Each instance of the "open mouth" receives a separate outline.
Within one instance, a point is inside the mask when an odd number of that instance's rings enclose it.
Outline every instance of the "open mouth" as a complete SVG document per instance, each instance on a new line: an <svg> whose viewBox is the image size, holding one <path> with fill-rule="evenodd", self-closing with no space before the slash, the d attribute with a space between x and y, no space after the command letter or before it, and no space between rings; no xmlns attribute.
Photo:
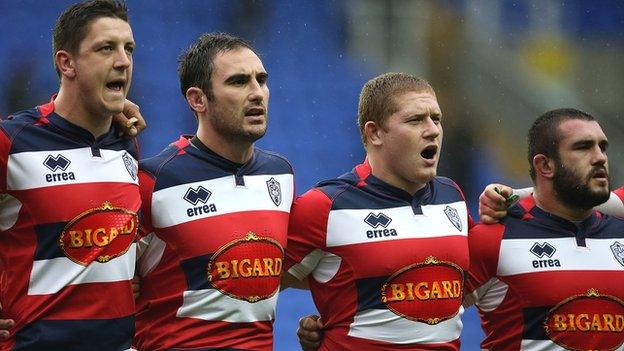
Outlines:
<svg viewBox="0 0 624 351"><path fill-rule="evenodd" d="M122 91L125 85L125 81L123 80L115 80L108 82L106 85L107 88L114 91Z"/></svg>
<svg viewBox="0 0 624 351"><path fill-rule="evenodd" d="M435 145L429 145L431 146L427 146L420 154L424 159L431 160L434 158L437 153L438 147Z"/></svg>
<svg viewBox="0 0 624 351"><path fill-rule="evenodd" d="M256 107L248 109L245 113L245 116L253 117L257 117L262 116L265 114L265 109L263 108L257 107Z"/></svg>

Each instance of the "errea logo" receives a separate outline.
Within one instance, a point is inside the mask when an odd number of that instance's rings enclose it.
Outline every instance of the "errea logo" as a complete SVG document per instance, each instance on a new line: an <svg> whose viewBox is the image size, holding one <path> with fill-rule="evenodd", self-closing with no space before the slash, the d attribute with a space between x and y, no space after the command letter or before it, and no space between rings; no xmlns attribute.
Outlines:
<svg viewBox="0 0 624 351"><path fill-rule="evenodd" d="M216 207L214 203L206 204L212 194L211 192L202 186L195 188L189 187L182 199L195 206L187 209L187 216L190 217L217 211ZM201 203L202 205L197 205Z"/></svg>
<svg viewBox="0 0 624 351"><path fill-rule="evenodd" d="M392 220L389 216L381 212L375 214L372 212L365 217L364 222L373 228L383 227L384 229L379 229L367 230L366 234L368 238L380 238L392 236L397 236L398 234L395 229L385 229L388 227Z"/></svg>
<svg viewBox="0 0 624 351"><path fill-rule="evenodd" d="M76 180L75 176L73 172L65 172L71 163L71 161L61 154L56 155L58 156L48 155L42 164L54 173L45 173L45 178L47 183L54 182L64 181L71 180Z"/></svg>
<svg viewBox="0 0 624 351"><path fill-rule="evenodd" d="M556 252L556 248L547 242L541 243L535 242L529 251L534 255L538 257L538 260L533 260L532 264L534 268L559 267L561 267L561 262L557 259L551 259ZM545 255L548 259L544 259Z"/></svg>

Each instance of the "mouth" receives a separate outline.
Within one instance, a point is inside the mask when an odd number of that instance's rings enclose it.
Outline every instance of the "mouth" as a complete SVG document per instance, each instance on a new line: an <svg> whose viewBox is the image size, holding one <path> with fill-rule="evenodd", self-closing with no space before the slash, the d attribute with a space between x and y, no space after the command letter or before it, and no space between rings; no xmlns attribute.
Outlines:
<svg viewBox="0 0 624 351"><path fill-rule="evenodd" d="M594 171L591 177L593 179L603 180L607 180L608 178L608 172L604 169L598 169Z"/></svg>
<svg viewBox="0 0 624 351"><path fill-rule="evenodd" d="M125 80L121 79L119 79L110 81L106 84L107 89L108 89L115 92L122 92L126 84Z"/></svg>
<svg viewBox="0 0 624 351"><path fill-rule="evenodd" d="M438 147L437 145L430 145L426 147L425 147L421 153L420 154L422 158L426 160L433 161L436 155L437 155Z"/></svg>
<svg viewBox="0 0 624 351"><path fill-rule="evenodd" d="M260 107L250 107L252 108L248 108L245 112L245 116L248 117L259 117L264 116L266 112L264 108Z"/></svg>

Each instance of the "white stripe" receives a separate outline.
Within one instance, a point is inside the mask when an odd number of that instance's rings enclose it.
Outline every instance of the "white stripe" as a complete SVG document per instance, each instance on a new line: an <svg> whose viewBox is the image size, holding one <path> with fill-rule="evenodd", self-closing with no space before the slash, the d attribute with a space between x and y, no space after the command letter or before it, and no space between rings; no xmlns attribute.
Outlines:
<svg viewBox="0 0 624 351"><path fill-rule="evenodd" d="M40 260L34 261L29 284L28 295L39 295L56 293L66 286L85 283L108 282L129 280L133 278L136 258L136 244L133 243L126 253L106 263L93 262L86 267L73 262L65 257L61 257L48 260Z"/></svg>
<svg viewBox="0 0 624 351"><path fill-rule="evenodd" d="M261 321L270 321L274 319L277 300L277 294L268 299L263 300L253 303L232 298L214 289L185 291L183 295L183 303L177 312L177 317L190 317L204 320L219 321L238 323Z"/></svg>
<svg viewBox="0 0 624 351"><path fill-rule="evenodd" d="M624 245L624 239L586 239L586 247L578 247L575 238L539 238L537 239L508 239L502 240L500 251L500 260L497 275L502 276L549 271L594 270L606 270L623 271L624 267L616 259L610 247L616 240ZM536 242L541 245L547 242L556 249L552 257L543 256L541 259L529 251ZM532 261L549 260L556 260L560 262L560 267L534 267Z"/></svg>
<svg viewBox="0 0 624 351"><path fill-rule="evenodd" d="M143 277L153 270L160 262L166 246L166 243L155 235L154 233L150 233L139 241L137 248L138 255L137 266L137 272Z"/></svg>
<svg viewBox="0 0 624 351"><path fill-rule="evenodd" d="M475 290L473 293L466 295L463 305L467 307L474 303L481 310L485 312L490 312L496 309L503 301L508 291L509 286L496 278L492 278L483 285Z"/></svg>
<svg viewBox="0 0 624 351"><path fill-rule="evenodd" d="M302 280L312 272L312 275L315 280L320 283L326 283L334 277L340 268L342 258L336 255L319 249L316 249L305 256L301 262L292 266L288 271L292 275L301 280Z"/></svg>
<svg viewBox="0 0 624 351"><path fill-rule="evenodd" d="M422 214L414 214L411 206L383 209L354 209L330 211L328 220L327 239L327 247L391 240L399 240L409 238L425 238L455 235L466 235L468 226L466 204L462 201L447 204L422 206ZM373 228L363 220L371 213L377 215L382 213L392 219L386 229L381 226ZM367 236L367 231L374 230L395 229L398 235L372 239ZM455 209L461 221L461 230L455 227L443 210L448 206Z"/></svg>
<svg viewBox="0 0 624 351"><path fill-rule="evenodd" d="M22 204L18 199L8 194L0 194L0 231L5 231L11 228L17 221Z"/></svg>
<svg viewBox="0 0 624 351"><path fill-rule="evenodd" d="M525 339L521 341L520 351L567 351L567 349L557 345L557 344L552 341L548 340L531 340ZM613 350L616 351L624 351L624 345L623 345Z"/></svg>
<svg viewBox="0 0 624 351"><path fill-rule="evenodd" d="M294 187L292 174L282 174L278 175L264 175L244 176L245 186L236 186L234 175L203 181L179 185L154 192L152 198L152 213L153 223L156 228L164 228L195 220L201 218L209 217L238 212L267 210L289 212L293 197ZM187 202L184 197L189 188L197 189L200 185L212 193L205 204L214 204L217 210L213 212L205 213L189 217L186 209L206 205L200 202L196 205ZM281 202L278 207L271 199L266 182L272 177L280 183L281 191Z"/></svg>
<svg viewBox="0 0 624 351"><path fill-rule="evenodd" d="M101 157L93 157L89 147L75 149L54 151L21 152L9 155L7 166L7 190L23 190L67 184L75 184L99 182L117 182L138 184L138 177L133 180L121 157L127 152L123 150L119 151L100 149ZM44 166L44 162L49 155L55 157L62 155L71 162L64 172L59 169L53 171ZM62 180L51 182L46 181L46 174L57 175L70 172L74 174L75 180ZM134 163L134 168L139 163L129 154Z"/></svg>
<svg viewBox="0 0 624 351"><path fill-rule="evenodd" d="M431 325L424 323L409 320L401 317L388 310L371 309L360 312L355 315L354 322L350 325L350 329L348 335L365 339L398 344L427 343L441 343L454 341L460 337L462 326L461 316L464 309L460 306L459 313L454 317L435 325Z"/></svg>

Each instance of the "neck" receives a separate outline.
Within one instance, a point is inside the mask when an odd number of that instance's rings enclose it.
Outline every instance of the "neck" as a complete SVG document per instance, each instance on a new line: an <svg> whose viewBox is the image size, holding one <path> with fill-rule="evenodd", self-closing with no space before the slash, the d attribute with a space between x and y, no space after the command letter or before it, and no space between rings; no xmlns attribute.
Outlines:
<svg viewBox="0 0 624 351"><path fill-rule="evenodd" d="M98 113L88 108L77 93L68 93L62 86L58 94L54 101L54 105L55 111L58 115L72 123L89 131L96 138L106 133L110 130L112 121L112 115L98 115Z"/></svg>
<svg viewBox="0 0 624 351"><path fill-rule="evenodd" d="M391 185L407 192L411 195L413 195L419 190L425 187L426 183L411 182L401 177L390 169L386 161L392 162L392 160L387 160L372 153L367 153L367 158L371 166L371 172L374 176Z"/></svg>
<svg viewBox="0 0 624 351"><path fill-rule="evenodd" d="M236 163L243 164L250 160L253 156L254 144L253 142L242 141L238 140L232 140L223 136L216 132L211 128L202 127L201 123L198 129L196 135L201 142L215 153L226 159Z"/></svg>
<svg viewBox="0 0 624 351"><path fill-rule="evenodd" d="M572 207L564 203L559 199L552 186L542 185L544 186L535 186L533 195L537 206L545 211L562 218L572 221L581 221L586 219L591 216L593 210L592 208L584 209Z"/></svg>

